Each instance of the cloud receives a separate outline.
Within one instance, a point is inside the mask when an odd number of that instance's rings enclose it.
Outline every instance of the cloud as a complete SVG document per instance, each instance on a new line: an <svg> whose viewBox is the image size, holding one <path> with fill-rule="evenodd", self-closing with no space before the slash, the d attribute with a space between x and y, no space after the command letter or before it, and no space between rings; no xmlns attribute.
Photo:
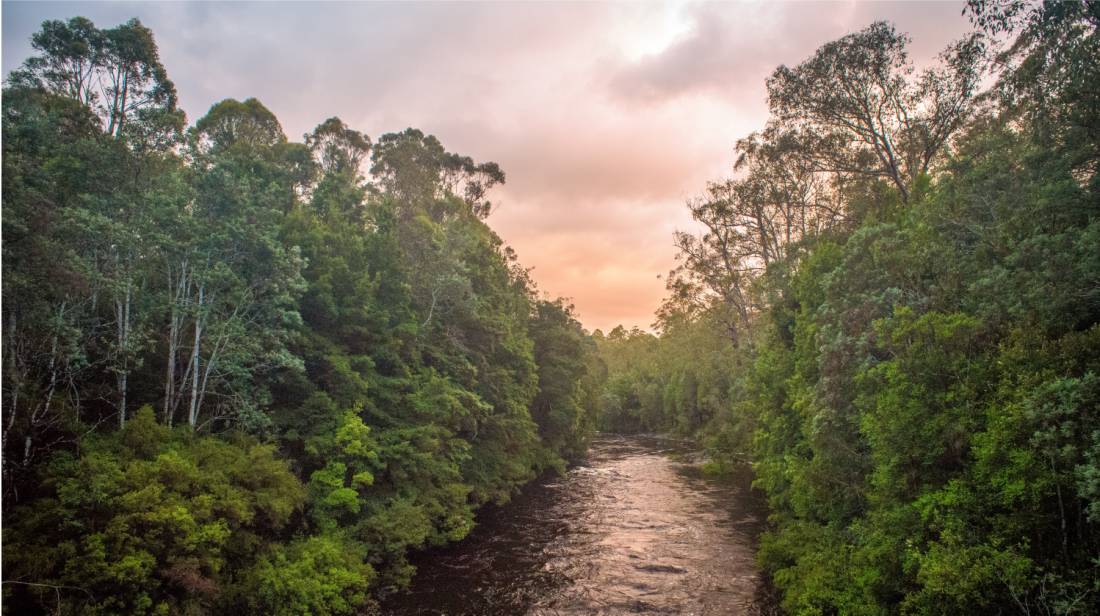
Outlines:
<svg viewBox="0 0 1100 616"><path fill-rule="evenodd" d="M718 4L689 5L683 9L691 28L664 49L631 62L624 62L608 79L610 93L629 106L640 102L659 103L690 95L718 97L734 105L759 111L765 99L763 82L778 65L798 63L823 43L864 27L873 21L883 19L894 22L903 30L913 34L915 43L911 49L917 60L926 61L936 54L947 40L945 34L961 35L965 30L966 21L959 19L960 4L946 2L917 2L833 3L779 2L769 4L734 7Z"/></svg>
<svg viewBox="0 0 1100 616"><path fill-rule="evenodd" d="M959 3L776 2L692 4L586 3L3 3L3 68L5 75L30 54L29 37L44 19L87 15L103 28L136 16L154 31L164 62L192 122L220 99L257 97L276 114L293 140L334 114L372 136L413 126L437 135L448 149L501 164L509 181L491 196L500 206L488 222L513 246L545 292L573 297L585 325L606 330L617 324L648 326L665 290L661 276L674 266L673 230L693 227L683 202L702 191L706 181L729 173L734 140L762 126L767 117L764 79L777 65L798 63L827 41L863 27L875 19L889 19L913 36L913 58L923 62L968 28Z"/></svg>
<svg viewBox="0 0 1100 616"><path fill-rule="evenodd" d="M691 30L661 51L624 64L609 79L610 91L628 105L638 101L661 102L676 97L692 94L711 94L726 98L745 91L730 86L762 74L774 67L772 50L762 35L767 33L767 28L744 29L738 26L735 14L713 6L703 5L690 13ZM761 14L756 18L764 22Z"/></svg>

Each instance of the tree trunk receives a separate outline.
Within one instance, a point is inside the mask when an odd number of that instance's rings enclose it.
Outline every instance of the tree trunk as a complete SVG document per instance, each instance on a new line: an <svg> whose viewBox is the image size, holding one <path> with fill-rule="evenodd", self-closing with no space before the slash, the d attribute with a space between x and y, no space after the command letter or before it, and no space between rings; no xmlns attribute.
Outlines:
<svg viewBox="0 0 1100 616"><path fill-rule="evenodd" d="M191 394L189 416L189 425L193 430L196 426L199 408L200 356L200 348L203 329L203 319L201 314L204 298L204 286L200 284L198 291L198 302L194 330L194 341L192 353L191 384Z"/></svg>
<svg viewBox="0 0 1100 616"><path fill-rule="evenodd" d="M117 333L118 352L120 356L120 364L117 368L117 380L119 391L119 428L124 428L127 415L127 404L129 363L130 321L132 297L132 282L127 279L124 299L116 301Z"/></svg>
<svg viewBox="0 0 1100 616"><path fill-rule="evenodd" d="M22 383L22 376L18 371L18 366L16 358L16 345L15 341L17 329L16 309L12 308L9 314L9 324L8 331L4 333L8 343L6 354L8 370L4 377L4 382L10 390L10 399L6 404L8 416L7 421L3 428L2 437L0 441L0 452L7 453L8 438L18 416L19 408L19 396ZM5 474L8 461L5 456L0 455L0 462L3 466Z"/></svg>
<svg viewBox="0 0 1100 616"><path fill-rule="evenodd" d="M121 81L120 70L116 69L115 74L113 79L115 87L112 98L111 107L109 113L109 123L107 133L113 137L115 136L116 126L118 122L119 104L119 100L121 89Z"/></svg>
<svg viewBox="0 0 1100 616"><path fill-rule="evenodd" d="M56 390L57 382L57 361L58 337L56 333L52 337L50 358L48 364L48 368L50 375L50 380L47 390L45 400L40 408L31 413L24 440L23 467L29 466L31 457L34 429L40 417L48 417L52 403L52 399ZM59 319L63 314L67 303L63 302L59 311Z"/></svg>
<svg viewBox="0 0 1100 616"><path fill-rule="evenodd" d="M128 91L128 83L129 69L128 65L124 65L124 70L121 89L121 103L119 107L119 117L115 137L117 138L121 136L126 116L126 102Z"/></svg>
<svg viewBox="0 0 1100 616"><path fill-rule="evenodd" d="M187 380L185 375L182 381L177 379L178 360L180 349L180 340L182 333L185 316L181 305L182 299L190 295L190 279L187 263L185 259L181 264L178 274L178 278L174 278L171 267L168 268L168 286L170 307L167 364L164 390L163 415L162 419L166 425L171 426L174 422L175 414L180 396L180 392L177 388L177 382L181 384Z"/></svg>
<svg viewBox="0 0 1100 616"><path fill-rule="evenodd" d="M178 328L176 317L176 308L173 308L170 316L169 333L168 354L166 371L162 421L168 426L172 426L172 403L174 396L174 389L176 374L176 367Z"/></svg>

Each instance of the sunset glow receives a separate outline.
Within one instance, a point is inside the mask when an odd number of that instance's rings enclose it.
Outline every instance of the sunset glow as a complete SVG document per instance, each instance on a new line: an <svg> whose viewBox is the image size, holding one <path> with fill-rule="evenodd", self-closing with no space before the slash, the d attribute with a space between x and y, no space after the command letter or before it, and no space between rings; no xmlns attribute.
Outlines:
<svg viewBox="0 0 1100 616"><path fill-rule="evenodd" d="M767 117L764 80L781 63L797 63L823 43L884 18L912 36L911 54L919 64L969 28L960 3L763 2L710 4L556 3L330 4L320 11L315 4L129 4L5 3L3 26L3 69L6 74L30 54L29 36L44 20L84 13L96 23L111 24L136 16L155 31L163 61L181 93L181 105L192 122L223 97L257 97L276 114L293 140L334 114L372 137L411 126L436 135L450 149L501 164L508 182L490 195L498 206L488 222L516 251L544 292L572 298L586 327L606 330L619 323L648 327L665 291L663 277L674 264L673 231L693 225L683 202L702 191L707 181L729 175L734 140L762 127Z"/></svg>

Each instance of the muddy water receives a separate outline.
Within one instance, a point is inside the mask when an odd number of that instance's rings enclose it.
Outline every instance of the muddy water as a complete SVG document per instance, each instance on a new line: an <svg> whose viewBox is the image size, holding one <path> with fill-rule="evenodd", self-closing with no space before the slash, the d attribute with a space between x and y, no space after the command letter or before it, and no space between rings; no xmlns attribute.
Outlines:
<svg viewBox="0 0 1100 616"><path fill-rule="evenodd" d="M594 440L585 463L572 469L568 474L531 485L507 505L481 511L477 527L466 540L448 548L426 552L413 560L419 569L409 592L391 597L382 612L397 615L509 615L670 614L703 615L757 614L772 611L754 564L754 550L766 516L758 496L748 490L748 475L720 482L702 477L692 465L682 462L693 453L684 443L649 437L601 436Z"/></svg>

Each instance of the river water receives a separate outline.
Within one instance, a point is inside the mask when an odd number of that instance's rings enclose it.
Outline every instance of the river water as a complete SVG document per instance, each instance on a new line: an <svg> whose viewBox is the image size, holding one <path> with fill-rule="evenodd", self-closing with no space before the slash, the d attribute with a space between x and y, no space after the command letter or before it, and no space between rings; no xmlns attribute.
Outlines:
<svg viewBox="0 0 1100 616"><path fill-rule="evenodd" d="M703 477L687 460L695 454L687 443L653 437L602 435L593 440L586 460L565 475L535 482L504 507L486 507L478 514L478 526L465 540L445 548L425 552L413 558L418 571L408 592L392 596L383 606L383 614L447 616L645 614L721 615L772 613L772 603L754 564L755 545L767 515L759 496L750 490L748 472L720 481Z"/></svg>

